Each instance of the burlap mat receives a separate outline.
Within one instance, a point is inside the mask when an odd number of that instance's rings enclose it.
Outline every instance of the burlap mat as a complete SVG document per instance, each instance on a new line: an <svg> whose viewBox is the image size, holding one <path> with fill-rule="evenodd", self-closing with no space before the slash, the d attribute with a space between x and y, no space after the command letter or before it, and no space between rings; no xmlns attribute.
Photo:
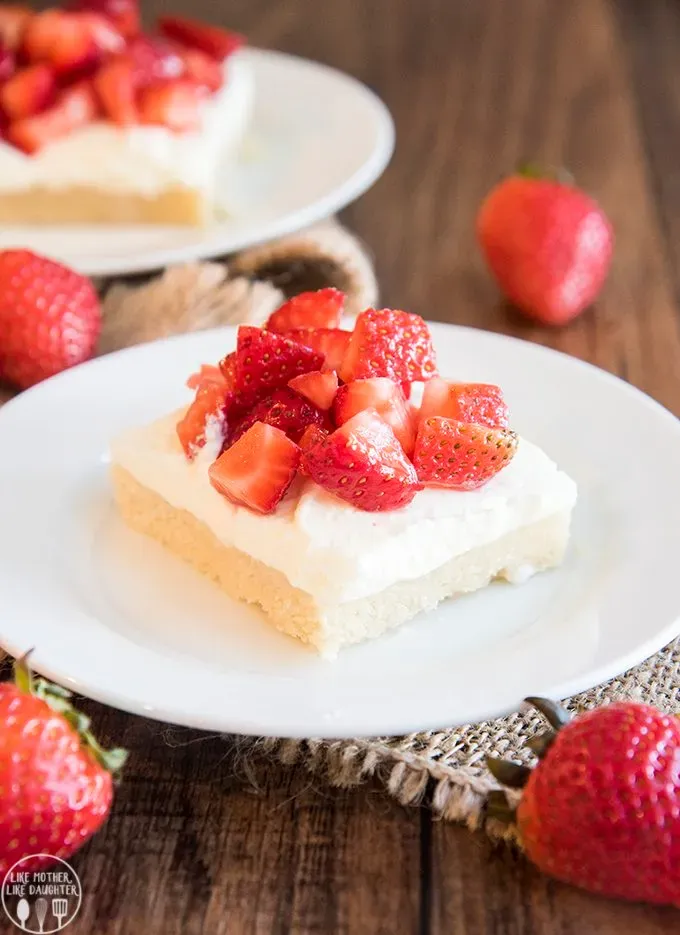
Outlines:
<svg viewBox="0 0 680 935"><path fill-rule="evenodd" d="M123 284L100 283L106 316L100 349L102 353L163 336L227 323L262 322L285 295L334 284L349 295L349 312L354 313L378 300L373 267L363 245L333 220L297 234L218 262L181 266L141 281ZM253 739L235 739L237 750L247 758L257 752L289 764L301 764L333 785L347 787L376 776L390 794L406 805L427 801L439 816L476 828L483 824L492 836L513 837L513 831L485 819L483 806L487 792L495 786L483 764L488 753L530 763L525 740L543 727L539 716L528 711L500 719L453 729L412 734L408 736L345 741ZM667 711L680 711L680 639L647 661L610 682L566 701L572 710L589 708L623 698L642 700Z"/></svg>

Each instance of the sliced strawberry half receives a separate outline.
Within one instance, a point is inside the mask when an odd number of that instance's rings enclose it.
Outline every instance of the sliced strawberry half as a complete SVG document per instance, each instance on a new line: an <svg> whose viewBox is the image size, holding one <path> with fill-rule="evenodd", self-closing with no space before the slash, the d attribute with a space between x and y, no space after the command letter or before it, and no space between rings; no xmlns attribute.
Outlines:
<svg viewBox="0 0 680 935"><path fill-rule="evenodd" d="M212 383L216 383L220 385L228 385L228 379L219 366L203 364L198 371L190 375L186 382L186 386L190 389L196 390L200 386Z"/></svg>
<svg viewBox="0 0 680 935"><path fill-rule="evenodd" d="M28 6L8 4L1 4L0 9L0 40L5 47L11 50L17 50L21 44L25 29L30 19L36 14Z"/></svg>
<svg viewBox="0 0 680 935"><path fill-rule="evenodd" d="M436 486L462 490L471 490L480 487L510 463L518 448L518 437L514 432L472 423L464 423L436 416L420 422L413 457L413 462L419 479L427 486Z"/></svg>
<svg viewBox="0 0 680 935"><path fill-rule="evenodd" d="M139 97L139 107L140 121L144 124L165 126L175 132L182 133L198 130L201 125L201 114L200 107L205 95L204 89L194 81L184 78L148 86L141 91Z"/></svg>
<svg viewBox="0 0 680 935"><path fill-rule="evenodd" d="M139 114L136 99L136 89L134 77L134 67L128 59L120 58L107 64L94 76L93 85L96 92L104 114L113 122L121 126L133 125L139 123Z"/></svg>
<svg viewBox="0 0 680 935"><path fill-rule="evenodd" d="M285 386L259 401L253 409L232 426L229 435L229 444L234 444L255 422L263 422L277 427L298 444L306 428L311 425L329 426L327 415L309 401Z"/></svg>
<svg viewBox="0 0 680 935"><path fill-rule="evenodd" d="M272 513L289 488L296 474L300 460L300 448L278 428L258 421L232 446L221 454L209 469L210 482L217 491L232 501L260 513Z"/></svg>
<svg viewBox="0 0 680 935"><path fill-rule="evenodd" d="M0 87L0 106L10 121L19 119L37 114L46 108L53 102L56 92L56 84L54 72L51 67L45 64L37 64L20 70Z"/></svg>
<svg viewBox="0 0 680 935"><path fill-rule="evenodd" d="M181 49L161 36L140 35L131 40L126 49L125 54L133 64L135 84L141 87L173 80L185 76L186 68Z"/></svg>
<svg viewBox="0 0 680 935"><path fill-rule="evenodd" d="M399 310L387 309L368 309L358 316L339 375L344 382L377 376L390 378L396 382L428 381L436 372L436 358L427 324L420 316Z"/></svg>
<svg viewBox="0 0 680 935"><path fill-rule="evenodd" d="M277 388L286 386L290 380L302 373L319 370L323 363L323 356L314 350L290 340L286 337L269 332L256 327L243 325L238 328L236 359L236 389L244 399L254 401L270 393Z"/></svg>
<svg viewBox="0 0 680 935"><path fill-rule="evenodd" d="M167 37L185 46L198 49L218 61L222 61L231 54L244 45L245 39L239 34L193 20L185 18L167 16L159 18L159 26L162 33Z"/></svg>
<svg viewBox="0 0 680 935"><path fill-rule="evenodd" d="M92 72L105 56L112 55L122 51L126 41L110 21L94 13L84 12L71 13L55 9L50 9L33 17L27 24L22 41L22 53L31 62L48 62L60 76L70 79L75 76L82 76Z"/></svg>
<svg viewBox="0 0 680 935"><path fill-rule="evenodd" d="M211 429L223 440L226 430L226 423L228 399L226 385L223 380L221 384L217 382L202 384L198 387L194 400L176 426L177 434L187 459L193 459L199 450L205 446L208 435Z"/></svg>
<svg viewBox="0 0 680 935"><path fill-rule="evenodd" d="M420 420L438 416L463 422L476 423L493 427L507 428L509 424L509 411L500 388L496 385L475 383L450 383L440 377L436 377L426 383L420 413Z"/></svg>
<svg viewBox="0 0 680 935"><path fill-rule="evenodd" d="M283 333L298 330L331 329L339 327L346 298L346 294L334 288L326 288L321 290L304 292L292 297L270 316L265 326L267 330Z"/></svg>
<svg viewBox="0 0 680 935"><path fill-rule="evenodd" d="M183 62L186 75L198 84L212 92L219 90L224 82L224 73L221 64L205 53L197 49L188 48L179 50Z"/></svg>
<svg viewBox="0 0 680 935"><path fill-rule="evenodd" d="M138 0L73 0L68 5L69 10L92 12L96 13L108 19L126 39L136 36L140 31L140 14Z"/></svg>
<svg viewBox="0 0 680 935"><path fill-rule="evenodd" d="M323 370L334 370L338 372L346 353L351 336L351 332L333 328L334 329L323 329L309 330L299 329L286 332L285 337L311 348L323 355L324 359Z"/></svg>
<svg viewBox="0 0 680 935"><path fill-rule="evenodd" d="M381 419L375 411L368 410L359 413L326 438L309 447L303 454L304 470L322 487L357 508L366 511L386 511L398 509L410 503L421 486L414 469L389 425Z"/></svg>
<svg viewBox="0 0 680 935"><path fill-rule="evenodd" d="M7 139L17 147L30 154L37 152L44 146L54 140L68 134L92 121L97 114L97 105L93 89L84 82L61 92L53 106L42 113L10 123L7 133Z"/></svg>
<svg viewBox="0 0 680 935"><path fill-rule="evenodd" d="M321 410L328 410L332 405L338 389L338 379L335 371L313 371L296 377L289 381L289 387L297 393L305 397Z"/></svg>
<svg viewBox="0 0 680 935"><path fill-rule="evenodd" d="M382 419L390 425L406 454L411 456L415 443L416 427L414 415L399 386L387 378L371 378L363 380L358 380L340 387L335 398L333 410L336 423L341 426L358 413L368 409L374 409Z"/></svg>

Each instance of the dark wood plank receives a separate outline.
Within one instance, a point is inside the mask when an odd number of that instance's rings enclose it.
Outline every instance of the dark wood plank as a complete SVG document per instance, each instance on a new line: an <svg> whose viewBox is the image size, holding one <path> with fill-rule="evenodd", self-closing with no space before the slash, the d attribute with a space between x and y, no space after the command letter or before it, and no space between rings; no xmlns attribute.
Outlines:
<svg viewBox="0 0 680 935"><path fill-rule="evenodd" d="M257 762L249 769L226 740L157 724L87 705L106 733L118 735L133 752L126 778L119 790L110 822L73 861L83 883L84 900L80 917L70 928L75 935L156 935L299 935L417 934L419 917L420 819L418 809L407 810L369 790L338 792L322 787L303 771Z"/></svg>
<svg viewBox="0 0 680 935"><path fill-rule="evenodd" d="M606 935L667 935L678 930L678 912L670 908L630 905L594 897L576 889L550 880L538 872L522 857L505 846L492 844L481 834L472 835L465 830L451 825L434 823L433 861L435 880L432 889L431 933L469 935Z"/></svg>

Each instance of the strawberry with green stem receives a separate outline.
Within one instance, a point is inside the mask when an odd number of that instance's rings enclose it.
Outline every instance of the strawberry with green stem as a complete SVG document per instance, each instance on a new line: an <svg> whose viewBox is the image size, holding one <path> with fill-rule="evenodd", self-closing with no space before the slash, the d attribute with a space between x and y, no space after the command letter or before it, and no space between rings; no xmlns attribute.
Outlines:
<svg viewBox="0 0 680 935"><path fill-rule="evenodd" d="M90 731L90 719L72 707L70 692L42 679L33 679L25 657L15 662L15 681L0 683L0 878L17 861L26 856L44 855L33 861L28 869L35 870L51 863L50 857L67 858L83 845L104 823L112 805L114 780L124 764L127 753L121 749L104 750Z"/></svg>
<svg viewBox="0 0 680 935"><path fill-rule="evenodd" d="M512 809L504 792L493 793L488 804L488 814L503 819L516 819L522 843L529 859L542 871L565 882L610 897L680 906L680 719L645 704L622 702L591 710L571 720L561 707L546 699L527 698L548 720L552 729L534 737L528 744L541 761L535 769L489 757L488 767L500 784L523 791L516 810Z"/></svg>

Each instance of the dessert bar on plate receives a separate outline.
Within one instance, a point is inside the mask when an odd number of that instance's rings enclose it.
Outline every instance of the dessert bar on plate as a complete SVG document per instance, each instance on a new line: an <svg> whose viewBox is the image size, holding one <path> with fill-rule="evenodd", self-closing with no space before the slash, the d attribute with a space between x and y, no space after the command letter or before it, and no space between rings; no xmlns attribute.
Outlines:
<svg viewBox="0 0 680 935"><path fill-rule="evenodd" d="M259 605L277 628L331 657L344 646L372 638L451 597L482 588L495 578L518 583L563 561L577 486L537 447L510 430L508 409L499 386L453 382L439 376L428 326L419 316L393 309L367 310L359 315L352 333L339 328L343 295L330 289L294 297L272 315L264 329L241 326L236 348L216 365L205 365L187 381L196 396L186 409L124 433L112 444L112 475L118 509L129 526L154 538L216 582L231 597Z"/></svg>
<svg viewBox="0 0 680 935"><path fill-rule="evenodd" d="M218 176L241 142L249 122L253 96L252 77L240 36L191 20L162 16L154 33L141 32L137 0L106 3L78 0L66 10L53 8L37 14L18 6L0 7L0 224L98 223L151 223L202 225L212 220L218 209Z"/></svg>

